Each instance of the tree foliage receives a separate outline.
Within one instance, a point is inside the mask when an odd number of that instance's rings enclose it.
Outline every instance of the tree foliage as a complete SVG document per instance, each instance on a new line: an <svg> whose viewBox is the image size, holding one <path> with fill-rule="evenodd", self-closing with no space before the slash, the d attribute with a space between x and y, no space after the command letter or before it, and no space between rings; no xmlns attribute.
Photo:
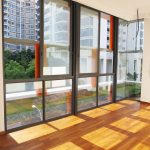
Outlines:
<svg viewBox="0 0 150 150"><path fill-rule="evenodd" d="M24 50L24 49L21 51L14 51L14 52L9 50L5 50L4 53L5 72L5 79L15 79L30 78L34 78L34 69L35 71L34 62L34 51L30 50L32 49Z"/></svg>
<svg viewBox="0 0 150 150"><path fill-rule="evenodd" d="M10 60L10 62L6 64L5 71L5 78L8 79L12 79L25 78L26 76L25 70L23 66L22 66L17 62L13 60Z"/></svg>

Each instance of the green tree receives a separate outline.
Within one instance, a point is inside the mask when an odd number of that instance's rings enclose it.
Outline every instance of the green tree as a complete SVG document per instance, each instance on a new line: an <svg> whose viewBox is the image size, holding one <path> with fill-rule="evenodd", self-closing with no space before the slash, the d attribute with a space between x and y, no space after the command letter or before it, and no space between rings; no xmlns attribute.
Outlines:
<svg viewBox="0 0 150 150"><path fill-rule="evenodd" d="M15 79L26 78L26 73L24 67L17 62L13 60L10 60L9 63L6 64L5 69L5 78L8 79Z"/></svg>
<svg viewBox="0 0 150 150"><path fill-rule="evenodd" d="M25 69L28 68L29 63L34 59L34 52L30 49L26 49L28 50L22 49L24 50L18 51L13 52L13 60L17 62L25 68Z"/></svg>
<svg viewBox="0 0 150 150"><path fill-rule="evenodd" d="M4 60L5 64L8 64L11 59L12 61L13 56L12 55L13 53L9 50L4 50Z"/></svg>
<svg viewBox="0 0 150 150"><path fill-rule="evenodd" d="M28 68L26 70L27 77L32 78L34 78L35 72L35 61L33 60L28 64Z"/></svg>

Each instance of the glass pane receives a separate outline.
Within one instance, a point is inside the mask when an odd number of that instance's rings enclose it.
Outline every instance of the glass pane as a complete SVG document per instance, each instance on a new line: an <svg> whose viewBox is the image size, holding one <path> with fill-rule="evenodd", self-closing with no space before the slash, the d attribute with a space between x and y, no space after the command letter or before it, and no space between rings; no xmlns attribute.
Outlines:
<svg viewBox="0 0 150 150"><path fill-rule="evenodd" d="M97 72L97 57L98 51L97 53L98 47L98 13L95 11L82 7L81 8L81 15L80 22L81 20L80 31L80 73L93 73Z"/></svg>
<svg viewBox="0 0 150 150"><path fill-rule="evenodd" d="M132 52L128 53L127 54L127 61L126 68L127 66L126 83L126 97L140 97L141 91L141 87L142 71L142 64L143 52L141 51L137 51L139 52L134 53L136 52L130 53Z"/></svg>
<svg viewBox="0 0 150 150"><path fill-rule="evenodd" d="M127 29L128 25L128 22L121 19L119 19L118 32L118 47L119 53L121 51L125 52L123 51L126 51L127 47L127 41L128 27Z"/></svg>
<svg viewBox="0 0 150 150"><path fill-rule="evenodd" d="M133 22L128 24L128 32L127 47L127 51L139 50L143 50L144 44L144 21L140 21L138 26L138 22ZM138 29L139 27L139 31Z"/></svg>
<svg viewBox="0 0 150 150"><path fill-rule="evenodd" d="M119 52L118 50L118 59L117 74L117 94L116 92L117 99L121 99L126 97L125 93L126 79L126 53L122 52Z"/></svg>
<svg viewBox="0 0 150 150"><path fill-rule="evenodd" d="M43 75L54 75L69 74L70 72L69 68L70 64L69 57L70 51L69 53L70 48L70 44L69 46L70 40L70 8L67 1L61 0L55 0L57 1L51 0L44 0L44 40L43 68Z"/></svg>
<svg viewBox="0 0 150 150"><path fill-rule="evenodd" d="M126 97L133 98L139 99L141 92L141 86L142 72L143 52L144 29L144 22L142 21L139 22L139 30L138 35L136 32L137 27L138 23L136 22L128 23L127 25L127 22L122 20L119 20L119 31L118 48L119 46L118 55L118 59L117 86L117 99L121 99ZM137 39L136 38L137 35Z"/></svg>
<svg viewBox="0 0 150 150"><path fill-rule="evenodd" d="M126 69L127 69L126 66L127 57L126 53L127 39L127 21L126 21L119 19L119 24L118 41L118 58L117 75L117 87L116 96L117 100L122 99L126 97Z"/></svg>
<svg viewBox="0 0 150 150"><path fill-rule="evenodd" d="M11 1L13 0L8 0L3 3L3 22L4 44L4 67L5 79L15 79L34 78L35 76L35 60L37 57L35 58L35 48L34 48L36 43L39 43L40 35L40 8L39 1L30 1L26 2L26 3L21 0L17 0Z"/></svg>
<svg viewBox="0 0 150 150"><path fill-rule="evenodd" d="M110 15L104 14L106 13L101 13L101 18L100 23L101 21L100 28L100 48L105 49L109 49L110 43Z"/></svg>
<svg viewBox="0 0 150 150"><path fill-rule="evenodd" d="M99 60L100 66L99 64L100 69L100 73L103 74L109 73L113 73L113 51L101 50L100 53L100 62Z"/></svg>
<svg viewBox="0 0 150 150"><path fill-rule="evenodd" d="M46 86L46 92L45 90L46 98L45 96L46 105L45 103L46 109L46 119L48 119L58 117L64 115L69 114L71 113L72 95L72 80L68 79L70 80L63 80L47 81L45 82Z"/></svg>
<svg viewBox="0 0 150 150"><path fill-rule="evenodd" d="M7 129L11 129L35 123L43 120L42 113L42 82L28 82L26 83L18 83L6 84L6 109L7 125Z"/></svg>
<svg viewBox="0 0 150 150"><path fill-rule="evenodd" d="M99 78L99 82L98 97L99 95L98 100L98 104L101 105L112 102L113 96L113 76L102 76L100 77Z"/></svg>
<svg viewBox="0 0 150 150"><path fill-rule="evenodd" d="M136 22L132 23L129 23L128 26L128 32L127 45L127 51L130 51L128 50L132 51L136 49L136 45L135 47L136 43L136 28L137 30Z"/></svg>
<svg viewBox="0 0 150 150"><path fill-rule="evenodd" d="M86 78L82 78L78 79L78 95L77 97L78 101L78 111L83 110L96 106L96 84L97 82L96 77L90 77Z"/></svg>

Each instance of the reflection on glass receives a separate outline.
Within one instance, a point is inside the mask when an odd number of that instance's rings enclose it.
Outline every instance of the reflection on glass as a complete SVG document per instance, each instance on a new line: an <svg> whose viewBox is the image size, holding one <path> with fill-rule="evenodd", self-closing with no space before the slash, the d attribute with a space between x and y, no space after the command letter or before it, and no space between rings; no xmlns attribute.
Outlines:
<svg viewBox="0 0 150 150"><path fill-rule="evenodd" d="M113 51L102 50L101 52L100 50L100 62L99 60L100 66L99 64L100 68L100 73L102 74L109 73L113 73Z"/></svg>
<svg viewBox="0 0 150 150"><path fill-rule="evenodd" d="M57 117L68 114L72 113L71 112L72 94L72 80L68 79L70 80L64 80L46 81L45 83L46 89L45 94L46 94L45 98L46 104L45 103L46 111L46 119L49 119Z"/></svg>
<svg viewBox="0 0 150 150"><path fill-rule="evenodd" d="M77 107L78 105L78 111L84 110L92 107L96 106L96 81L97 83L96 77L89 77L87 78L82 78L78 79L78 97L77 95L78 102Z"/></svg>
<svg viewBox="0 0 150 150"><path fill-rule="evenodd" d="M99 76L99 81L98 96L98 104L101 105L112 102L113 98L113 77L111 76L101 76L100 78Z"/></svg>
<svg viewBox="0 0 150 150"><path fill-rule="evenodd" d="M97 72L97 62L98 38L98 13L92 10L82 7L81 8L81 18L80 35L80 73L93 73Z"/></svg>
<svg viewBox="0 0 150 150"><path fill-rule="evenodd" d="M53 1L55 0L44 0L44 45L43 71L43 75L52 75L69 74L70 70L69 69L70 62L69 61L69 46L70 26L70 9L67 1L61 0Z"/></svg>
<svg viewBox="0 0 150 150"><path fill-rule="evenodd" d="M18 83L6 84L6 109L7 125L7 129L11 129L35 123L43 120L42 115L42 82L28 82L26 83Z"/></svg>

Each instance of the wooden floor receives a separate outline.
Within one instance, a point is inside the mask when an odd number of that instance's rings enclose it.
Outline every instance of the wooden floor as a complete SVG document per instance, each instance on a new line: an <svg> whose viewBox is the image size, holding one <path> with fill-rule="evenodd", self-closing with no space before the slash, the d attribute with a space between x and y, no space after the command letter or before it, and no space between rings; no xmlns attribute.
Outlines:
<svg viewBox="0 0 150 150"><path fill-rule="evenodd" d="M37 126L29 128L23 130L0 136L0 150L102 150L106 149L113 150L150 150L150 104L136 102L136 101L125 100L117 103L104 106L96 109L81 113L77 116L72 116L61 119Z"/></svg>

